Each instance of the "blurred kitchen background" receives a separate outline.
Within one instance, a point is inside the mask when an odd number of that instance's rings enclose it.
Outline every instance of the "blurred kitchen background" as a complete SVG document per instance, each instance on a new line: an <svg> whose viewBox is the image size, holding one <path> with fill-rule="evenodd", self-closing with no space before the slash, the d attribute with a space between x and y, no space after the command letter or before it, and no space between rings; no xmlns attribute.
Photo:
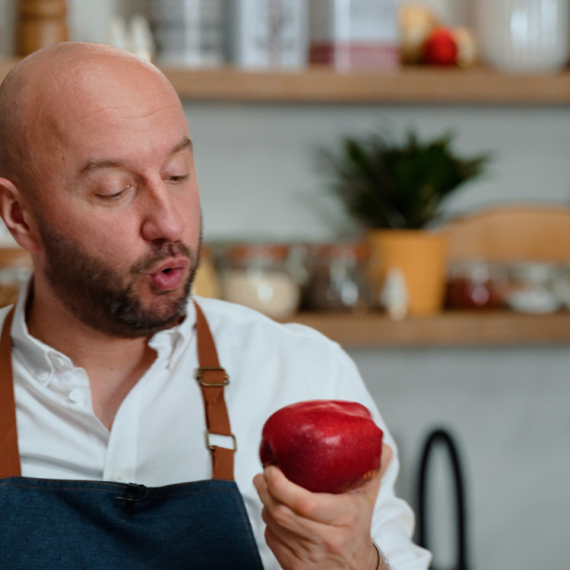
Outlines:
<svg viewBox="0 0 570 570"><path fill-rule="evenodd" d="M193 138L202 198L207 255L196 286L197 292L249 304L280 320L308 323L343 344L353 358L400 447L402 470L398 491L416 508L420 457L426 436L437 427L448 431L457 445L464 479L469 568L506 570L567 568L567 534L570 521L570 348L570 74L567 70L570 15L567 0L181 0L0 0L0 73L4 76L17 58L47 42L69 39L113 43L153 59L170 77L181 95ZM440 568L455 567L457 530L450 463L440 446L430 469L427 531ZM5 304L27 271L26 263L4 231L0 293ZM417 299L412 273L423 264L440 270L439 282L420 276L420 295L433 288L435 300ZM406 248L419 232L438 243L439 259ZM389 246L397 234L404 235L404 245Z"/></svg>

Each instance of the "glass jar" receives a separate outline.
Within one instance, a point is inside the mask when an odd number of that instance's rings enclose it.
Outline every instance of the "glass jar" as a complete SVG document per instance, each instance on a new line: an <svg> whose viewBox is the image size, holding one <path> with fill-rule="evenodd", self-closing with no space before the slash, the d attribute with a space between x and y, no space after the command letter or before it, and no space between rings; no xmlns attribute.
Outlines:
<svg viewBox="0 0 570 570"><path fill-rule="evenodd" d="M450 309L496 309L504 307L507 282L507 272L503 266L482 261L456 261L449 264L446 293L446 307Z"/></svg>
<svg viewBox="0 0 570 570"><path fill-rule="evenodd" d="M365 312L372 308L374 296L373 289L367 276L367 270L370 258L370 252L367 244L359 243L339 243L314 246L309 254L308 263L310 276L305 290L303 306L308 310Z"/></svg>
<svg viewBox="0 0 570 570"><path fill-rule="evenodd" d="M478 31L484 56L490 65L506 71L527 73L558 70L565 66L568 60L569 42L569 17L568 0L477 0Z"/></svg>
<svg viewBox="0 0 570 570"><path fill-rule="evenodd" d="M512 309L522 312L531 313L553 313L562 307L562 302L557 293L555 287L556 278L559 268L556 264L540 262L522 262L513 264L509 268L509 281L508 304Z"/></svg>
<svg viewBox="0 0 570 570"><path fill-rule="evenodd" d="M275 319L285 319L290 317L298 310L300 301L300 287L288 270L287 263L290 248L286 245L271 245L240 244L227 247L222 255L221 266L221 285L222 295L225 300L247 306Z"/></svg>

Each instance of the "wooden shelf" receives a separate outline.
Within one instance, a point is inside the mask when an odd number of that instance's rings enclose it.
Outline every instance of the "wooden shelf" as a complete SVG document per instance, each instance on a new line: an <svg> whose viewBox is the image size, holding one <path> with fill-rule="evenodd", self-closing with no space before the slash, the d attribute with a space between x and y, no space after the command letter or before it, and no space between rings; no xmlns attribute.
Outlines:
<svg viewBox="0 0 570 570"><path fill-rule="evenodd" d="M238 101L304 103L387 103L528 104L537 105L554 104L563 105L570 104L570 72L546 75L507 75L482 68L473 70L447 69L407 68L394 72L341 74L326 68L314 68L298 73L247 72L226 68L221 70L186 71L170 69L164 70L182 98L189 100Z"/></svg>
<svg viewBox="0 0 570 570"><path fill-rule="evenodd" d="M227 67L222 69L194 70L167 68L163 70L177 90L181 98L186 100L303 103L361 103L498 104L565 105L570 104L570 70L559 73L535 75L509 75L484 68L464 69L406 68L392 72L342 74L325 67L314 67L302 72L249 72ZM12 59L0 61L0 81L17 60Z"/></svg>
<svg viewBox="0 0 570 570"><path fill-rule="evenodd" d="M492 346L540 345L564 345L570 343L570 313L560 313L548 315L531 315L505 311L487 312L467 312L453 311L432 317L418 318L409 318L399 322L391 320L383 314L351 315L336 313L300 313L289 321L307 325L318 330L328 337L347 348L423 347Z"/></svg>

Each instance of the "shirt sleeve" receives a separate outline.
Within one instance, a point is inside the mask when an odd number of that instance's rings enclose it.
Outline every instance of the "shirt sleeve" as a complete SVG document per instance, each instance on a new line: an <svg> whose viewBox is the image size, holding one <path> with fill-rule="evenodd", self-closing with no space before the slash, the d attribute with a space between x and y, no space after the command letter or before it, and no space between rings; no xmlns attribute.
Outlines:
<svg viewBox="0 0 570 570"><path fill-rule="evenodd" d="M414 513L406 502L395 496L394 487L399 470L399 463L397 447L384 422L379 411L367 389L354 362L338 345L335 372L335 398L344 400L357 401L367 407L371 412L376 423L384 431L384 441L393 449L394 457L384 476L374 510L372 525L372 537L393 570L426 570L429 566L432 557L429 552L413 543L412 538L415 521Z"/></svg>

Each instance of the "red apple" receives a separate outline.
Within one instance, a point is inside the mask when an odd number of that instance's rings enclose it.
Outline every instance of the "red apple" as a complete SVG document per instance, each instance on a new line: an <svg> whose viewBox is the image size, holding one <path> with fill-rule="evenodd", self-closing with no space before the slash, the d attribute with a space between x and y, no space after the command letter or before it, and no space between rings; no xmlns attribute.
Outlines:
<svg viewBox="0 0 570 570"><path fill-rule="evenodd" d="M383 433L375 424L368 409L357 402L331 400L313 400L296 403L282 408L269 417L263 428L260 449L260 458L263 466L277 465L289 480L313 492L340 493L356 488L372 477L380 468Z"/></svg>
<svg viewBox="0 0 570 570"><path fill-rule="evenodd" d="M424 62L430 65L434 65L447 66L456 65L458 53L458 45L453 30L443 27L438 27L429 35L424 45Z"/></svg>

